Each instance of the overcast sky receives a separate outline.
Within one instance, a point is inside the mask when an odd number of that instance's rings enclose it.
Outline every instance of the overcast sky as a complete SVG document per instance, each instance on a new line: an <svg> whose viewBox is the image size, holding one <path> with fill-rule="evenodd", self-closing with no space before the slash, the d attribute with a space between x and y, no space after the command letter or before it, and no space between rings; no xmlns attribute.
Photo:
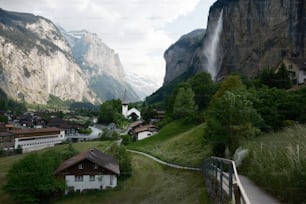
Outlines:
<svg viewBox="0 0 306 204"><path fill-rule="evenodd" d="M85 29L90 32L97 33L103 41L105 43L119 54L122 63L126 72L131 72L150 77L150 78L156 80L161 86L165 72L165 63L163 57L164 51L182 35L198 28L206 28L208 14L210 6L217 0L0 0L0 7L7 10L32 13L48 18L68 31Z"/></svg>

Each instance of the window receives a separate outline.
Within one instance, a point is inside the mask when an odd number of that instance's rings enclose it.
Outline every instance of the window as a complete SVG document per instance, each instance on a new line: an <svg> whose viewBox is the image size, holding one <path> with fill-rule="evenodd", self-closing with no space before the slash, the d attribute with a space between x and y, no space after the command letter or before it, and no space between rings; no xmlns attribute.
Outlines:
<svg viewBox="0 0 306 204"><path fill-rule="evenodd" d="M110 175L110 185L113 185L113 175Z"/></svg>
<svg viewBox="0 0 306 204"><path fill-rule="evenodd" d="M90 180L91 181L95 181L95 176L94 175L90 175L89 181Z"/></svg>
<svg viewBox="0 0 306 204"><path fill-rule="evenodd" d="M83 176L75 176L75 181L78 182L82 182L83 180Z"/></svg>
<svg viewBox="0 0 306 204"><path fill-rule="evenodd" d="M83 164L82 163L78 165L78 169L83 169Z"/></svg>
<svg viewBox="0 0 306 204"><path fill-rule="evenodd" d="M94 164L93 167L94 169L98 169L98 165L96 164Z"/></svg>

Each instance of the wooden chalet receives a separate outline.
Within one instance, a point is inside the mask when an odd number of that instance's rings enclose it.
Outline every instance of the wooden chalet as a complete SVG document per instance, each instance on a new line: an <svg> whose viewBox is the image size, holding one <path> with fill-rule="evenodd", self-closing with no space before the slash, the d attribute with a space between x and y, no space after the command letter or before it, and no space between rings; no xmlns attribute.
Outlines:
<svg viewBox="0 0 306 204"><path fill-rule="evenodd" d="M54 174L59 178L65 180L67 186L66 193L73 191L81 192L85 190L95 189L100 190L108 188L113 188L117 186L117 178L120 174L119 164L117 160L114 158L101 152L96 149L90 149L69 159L65 161L55 170Z"/></svg>

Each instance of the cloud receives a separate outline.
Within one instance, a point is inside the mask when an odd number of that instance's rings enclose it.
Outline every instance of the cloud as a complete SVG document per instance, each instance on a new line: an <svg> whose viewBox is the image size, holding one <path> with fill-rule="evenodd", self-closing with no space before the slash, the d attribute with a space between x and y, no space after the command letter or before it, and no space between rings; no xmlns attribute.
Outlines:
<svg viewBox="0 0 306 204"><path fill-rule="evenodd" d="M28 12L47 17L63 27L67 30L76 30L85 29L91 32L97 33L105 43L119 53L123 65L126 71L137 73L151 77L155 77L161 85L165 71L165 66L163 58L163 52L177 39L168 33L174 32L180 35L184 35L178 30L167 30L167 25L175 24L176 20L181 19L185 20L184 17L188 17L190 13L195 10L201 0L123 0L27 0L0 0L0 3L4 9L13 10L23 12ZM202 0L201 5L205 4L208 8L214 0ZM173 26L173 29L178 29L178 26ZM208 15L203 12L203 16Z"/></svg>

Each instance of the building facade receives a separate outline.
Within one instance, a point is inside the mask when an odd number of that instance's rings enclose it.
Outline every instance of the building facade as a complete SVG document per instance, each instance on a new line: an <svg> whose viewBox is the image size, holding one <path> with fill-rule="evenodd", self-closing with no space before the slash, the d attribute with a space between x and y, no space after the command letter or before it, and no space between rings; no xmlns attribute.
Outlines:
<svg viewBox="0 0 306 204"><path fill-rule="evenodd" d="M49 147L53 147L56 144L62 143L65 139L65 132L62 130L58 128L42 128L40 129L30 129L10 130L9 132L15 135L15 142L14 147L15 149L20 148L21 148L23 152L28 152L38 150Z"/></svg>
<svg viewBox="0 0 306 204"><path fill-rule="evenodd" d="M64 179L66 183L67 188L65 193L72 192L81 192L85 190L91 190L93 189L97 190L101 190L109 188L113 188L117 186L117 178L120 174L119 164L116 159L101 152L96 149L90 149L65 161L58 167L54 173L59 179Z"/></svg>

